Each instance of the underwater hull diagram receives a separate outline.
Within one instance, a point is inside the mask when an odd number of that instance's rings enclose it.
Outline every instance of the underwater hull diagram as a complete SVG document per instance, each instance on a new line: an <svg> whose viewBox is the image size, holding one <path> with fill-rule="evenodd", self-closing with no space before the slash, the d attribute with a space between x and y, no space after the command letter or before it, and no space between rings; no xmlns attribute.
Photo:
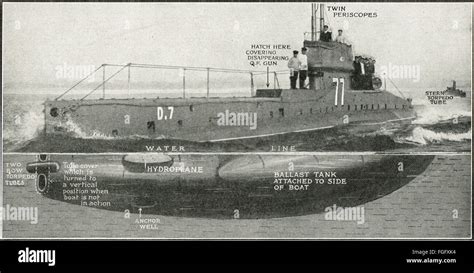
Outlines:
<svg viewBox="0 0 474 273"><path fill-rule="evenodd" d="M236 218L269 218L322 213L328 207L335 205L343 207L357 206L382 197L405 185L422 173L433 160L434 156L372 155L302 155L288 156L263 154L259 155L197 155L169 155L169 159L161 162L127 162L127 155L48 155L46 159L30 162L27 166L27 171L37 174L36 185L37 191L45 197L73 204L108 210L175 216L231 219ZM89 180L86 173L90 173L94 180Z"/></svg>

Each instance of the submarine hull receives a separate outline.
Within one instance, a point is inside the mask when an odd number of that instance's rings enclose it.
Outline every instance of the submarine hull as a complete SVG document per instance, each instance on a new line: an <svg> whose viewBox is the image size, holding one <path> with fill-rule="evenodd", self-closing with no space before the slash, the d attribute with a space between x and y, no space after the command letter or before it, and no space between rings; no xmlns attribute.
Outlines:
<svg viewBox="0 0 474 273"><path fill-rule="evenodd" d="M263 137L288 133L318 130L351 124L369 124L382 125L388 122L409 122L417 117L410 102L387 92L346 90L341 100L341 89L337 98L334 90L322 92L314 90L289 90L281 90L279 97L217 98L163 99L143 99L71 100L47 101L45 105L45 134L61 134L87 138L97 136L112 138L142 137L147 138L164 138L206 142Z"/></svg>

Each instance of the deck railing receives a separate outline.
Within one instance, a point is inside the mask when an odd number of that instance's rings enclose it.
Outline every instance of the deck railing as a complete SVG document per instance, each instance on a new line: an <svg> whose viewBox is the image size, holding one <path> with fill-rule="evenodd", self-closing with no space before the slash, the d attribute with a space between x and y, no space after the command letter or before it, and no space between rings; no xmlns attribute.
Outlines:
<svg viewBox="0 0 474 273"><path fill-rule="evenodd" d="M199 71L206 72L206 97L209 98L210 92L210 72L219 73L229 73L248 74L250 79L250 93L253 97L255 86L254 81L254 77L260 75L266 75L267 89L270 85L270 77L273 77L273 89L280 89L280 84L278 78L278 74L288 74L289 70L273 71L270 72L268 67L266 71L230 69L206 67L178 66L162 65L147 64L129 63L124 65L114 64L103 64L89 74L57 97L54 100L58 100L71 91L83 82L95 74L102 70L102 82L94 88L79 100L84 100L102 87L102 99L105 99L106 89L106 83L108 82L117 75L124 70L127 69L127 83L128 95L130 96L131 79L130 78L132 68L140 68L174 70L182 70L182 97L186 99L186 71ZM115 67L119 69L106 78L106 67Z"/></svg>

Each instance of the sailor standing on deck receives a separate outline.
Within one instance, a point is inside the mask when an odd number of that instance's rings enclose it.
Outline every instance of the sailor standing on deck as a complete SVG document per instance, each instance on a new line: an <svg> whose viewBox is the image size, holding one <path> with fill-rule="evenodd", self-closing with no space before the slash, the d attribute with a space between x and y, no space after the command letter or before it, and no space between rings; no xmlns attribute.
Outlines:
<svg viewBox="0 0 474 273"><path fill-rule="evenodd" d="M326 25L324 25L323 30L322 34L321 32L320 35L320 41L327 42L331 42L332 40L332 32L329 31L329 27Z"/></svg>
<svg viewBox="0 0 474 273"><path fill-rule="evenodd" d="M350 45L350 43L347 38L343 33L343 31L344 30L340 29L338 31L338 37L337 35L335 41L340 43L344 43L345 44Z"/></svg>
<svg viewBox="0 0 474 273"><path fill-rule="evenodd" d="M291 89L296 89L296 83L298 78L298 74L301 64L300 60L298 58L298 53L300 53L296 50L294 50L293 53L293 57L291 58L290 59L288 63L288 67L290 70L290 77Z"/></svg>
<svg viewBox="0 0 474 273"><path fill-rule="evenodd" d="M306 52L307 52L307 48L303 47L301 50L301 54L298 57L299 61L300 61L299 80L299 88L302 89L306 89L305 86L305 81L307 77L308 63Z"/></svg>
<svg viewBox="0 0 474 273"><path fill-rule="evenodd" d="M361 57L356 55L355 60L353 63L354 71L354 89L363 89L363 81L362 81L365 74L365 69L364 64L361 60Z"/></svg>

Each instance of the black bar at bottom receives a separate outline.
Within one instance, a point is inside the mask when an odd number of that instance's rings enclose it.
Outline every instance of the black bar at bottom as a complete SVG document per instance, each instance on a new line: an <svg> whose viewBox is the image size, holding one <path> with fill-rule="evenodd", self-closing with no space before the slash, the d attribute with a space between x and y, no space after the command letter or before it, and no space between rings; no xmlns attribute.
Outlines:
<svg viewBox="0 0 474 273"><path fill-rule="evenodd" d="M473 241L467 241L1 241L0 246L0 272L12 272L4 269L12 267L18 268L35 266L48 268L47 263L18 263L19 251L24 250L55 250L55 268L70 268L72 264L76 267L92 265L98 266L119 267L167 264L264 264L279 265L328 264L337 266L354 265L392 265L413 267L422 266L461 266L473 269Z"/></svg>

